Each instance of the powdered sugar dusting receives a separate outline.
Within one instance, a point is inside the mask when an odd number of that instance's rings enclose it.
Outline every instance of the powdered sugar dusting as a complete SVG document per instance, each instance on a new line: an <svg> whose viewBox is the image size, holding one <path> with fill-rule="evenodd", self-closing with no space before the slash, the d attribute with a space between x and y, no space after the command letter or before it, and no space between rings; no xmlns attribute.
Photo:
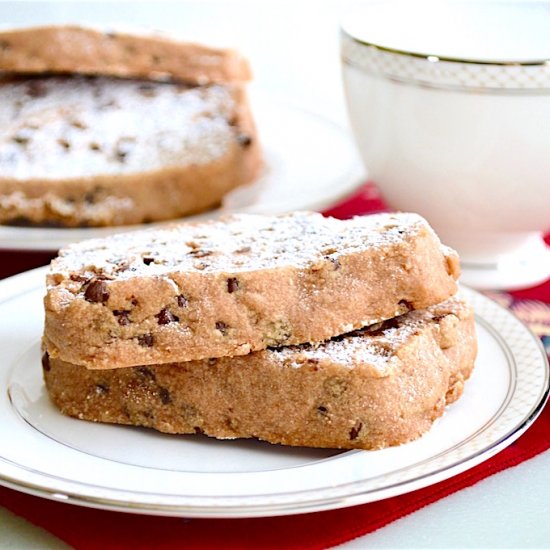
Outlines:
<svg viewBox="0 0 550 550"><path fill-rule="evenodd" d="M99 77L70 76L23 79L1 82L0 87L0 170L3 177L19 179L59 179L83 177L104 174L121 174L150 171L171 166L208 163L224 155L237 136L230 123L236 105L228 87L215 85L199 88L191 88L177 84L136 81Z"/></svg>
<svg viewBox="0 0 550 550"><path fill-rule="evenodd" d="M161 276L176 272L239 272L285 266L313 267L329 262L336 266L342 254L350 254L372 248L383 249L409 241L419 232L430 228L424 219L415 214L383 214L360 217L344 221L324 217L317 213L299 212L276 217L240 214L222 220L193 224L183 224L163 229L146 230L87 241L70 246L60 252L60 257L51 265L54 272L98 272L121 279L137 276Z"/></svg>
<svg viewBox="0 0 550 550"><path fill-rule="evenodd" d="M269 350L271 360L283 366L290 366L296 368L321 362L331 362L347 368L354 368L360 365L367 365L373 367L382 375L396 359L398 350L414 335L431 323L437 323L444 317L451 314L461 318L468 306L460 297L456 296L441 303L423 310L416 310L395 318L347 334L317 345L307 344L279 348Z"/></svg>

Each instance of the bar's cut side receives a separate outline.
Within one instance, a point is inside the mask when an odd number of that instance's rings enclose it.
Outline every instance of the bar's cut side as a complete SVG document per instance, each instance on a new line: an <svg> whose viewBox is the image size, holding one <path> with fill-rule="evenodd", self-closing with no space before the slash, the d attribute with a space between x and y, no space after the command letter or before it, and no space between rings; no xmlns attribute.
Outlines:
<svg viewBox="0 0 550 550"><path fill-rule="evenodd" d="M476 353L476 342L473 315L468 305L457 297L445 302L341 337L317 346L307 345L261 351L246 356L122 369L92 370L44 355L43 360L45 381L52 400L63 413L85 420L152 427L163 432L185 434L199 433L222 439L253 438L286 445L350 449L373 449L396 445L418 438L430 428L434 420L443 414L446 405L460 397L465 382L472 370Z"/></svg>
<svg viewBox="0 0 550 550"><path fill-rule="evenodd" d="M47 279L45 344L50 357L92 368L113 368L242 355L270 347L319 342L416 309L424 308L447 299L456 292L459 271L457 254L442 245L425 220L415 214L385 214L342 221L311 213L296 213L278 217L237 215L222 220L119 235L69 246L53 261Z"/></svg>

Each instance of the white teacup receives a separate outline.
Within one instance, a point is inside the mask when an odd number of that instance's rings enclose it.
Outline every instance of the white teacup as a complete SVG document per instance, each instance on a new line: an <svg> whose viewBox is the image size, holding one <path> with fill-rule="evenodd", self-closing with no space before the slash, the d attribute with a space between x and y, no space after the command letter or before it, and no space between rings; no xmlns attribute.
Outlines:
<svg viewBox="0 0 550 550"><path fill-rule="evenodd" d="M445 243L459 250L463 264L463 281L479 288L516 288L533 285L550 277L550 251L542 241L542 233L550 228L550 46L550 2L466 2L439 0L432 2L388 2L367 4L343 21L341 43L344 81L351 124L371 179L377 183L390 205L396 209L417 212L426 217Z"/></svg>

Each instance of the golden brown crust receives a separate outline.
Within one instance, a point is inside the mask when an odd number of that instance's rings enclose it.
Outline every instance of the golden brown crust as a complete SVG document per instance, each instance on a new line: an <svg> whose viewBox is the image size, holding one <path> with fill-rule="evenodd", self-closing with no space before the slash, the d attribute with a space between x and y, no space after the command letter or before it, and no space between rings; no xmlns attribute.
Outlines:
<svg viewBox="0 0 550 550"><path fill-rule="evenodd" d="M475 329L472 312L461 300L454 298L425 311L412 312L385 325L315 347L307 346L256 352L244 357L98 371L67 363L55 358L44 357L44 376L50 396L63 413L87 420L145 426L169 433L202 433L219 438L259 438L270 442L298 446L371 449L397 445L417 438L428 430L435 419L443 414L445 406L461 396L464 381L471 373L476 353Z"/></svg>
<svg viewBox="0 0 550 550"><path fill-rule="evenodd" d="M9 30L0 33L0 72L14 72L28 74L57 73L100 75L128 78L140 78L152 80L176 80L202 85L210 83L236 83L248 81L251 75L247 61L236 52L228 49L218 49L191 43L177 42L161 36L144 36L115 32L104 32L74 25L61 25Z"/></svg>
<svg viewBox="0 0 550 550"><path fill-rule="evenodd" d="M166 230L138 232L70 246L51 264L46 302L45 344L51 357L96 369L102 369L240 355L274 346L319 342L378 321L441 302L456 293L457 265L449 258L457 254L441 247L440 241L422 217L406 214L386 214L343 221L323 218L319 214L299 213L276 217L238 215L222 221L180 225Z"/></svg>

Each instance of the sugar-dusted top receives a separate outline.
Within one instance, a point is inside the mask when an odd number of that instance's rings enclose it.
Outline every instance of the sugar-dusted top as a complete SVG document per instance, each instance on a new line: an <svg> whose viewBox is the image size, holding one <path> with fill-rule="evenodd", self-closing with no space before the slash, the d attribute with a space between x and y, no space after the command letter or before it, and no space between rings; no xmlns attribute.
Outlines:
<svg viewBox="0 0 550 550"><path fill-rule="evenodd" d="M160 229L143 230L74 244L62 250L59 257L52 263L51 273L67 273L76 272L90 276L97 274L122 279L138 276L160 276L176 272L241 272L285 266L306 267L325 259L336 261L341 255L408 241L421 230L432 230L420 215L403 213L365 216L343 221L308 212L298 212L280 216L268 216L239 214L208 222L176 225Z"/></svg>
<svg viewBox="0 0 550 550"><path fill-rule="evenodd" d="M62 76L5 80L0 83L0 175L5 178L28 179L38 178L57 179L74 178L105 174L121 174L150 171L168 166L207 163L222 156L237 137L230 123L236 105L230 91L226 86L189 87L177 84L126 80L102 77Z"/></svg>
<svg viewBox="0 0 550 550"><path fill-rule="evenodd" d="M443 317L452 314L462 319L469 307L465 301L457 295L445 301L422 310L416 310L392 319L352 332L317 345L311 344L283 347L269 350L270 359L282 365L299 368L312 363L327 362L337 363L348 368L354 368L359 365L366 365L371 367L382 376L391 368L396 359L399 348L413 335L430 323L440 321Z"/></svg>

